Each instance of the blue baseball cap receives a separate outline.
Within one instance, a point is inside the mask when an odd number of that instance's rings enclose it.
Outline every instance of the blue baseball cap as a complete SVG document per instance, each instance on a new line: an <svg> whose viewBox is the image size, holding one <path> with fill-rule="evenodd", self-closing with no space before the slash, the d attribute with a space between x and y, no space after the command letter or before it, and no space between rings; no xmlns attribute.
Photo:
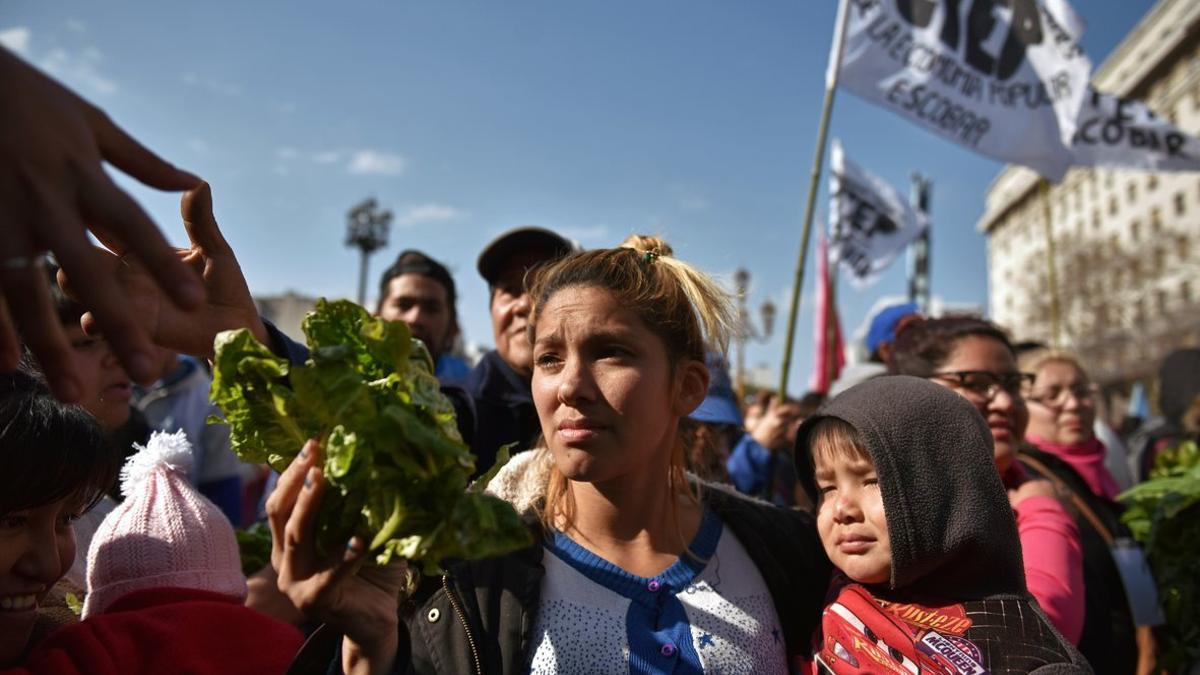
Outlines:
<svg viewBox="0 0 1200 675"><path fill-rule="evenodd" d="M715 424L729 424L739 426L743 425L743 417L734 392L727 362L723 354L713 352L706 355L706 362L710 375L710 381L707 396L697 409L690 414L689 418L696 421Z"/></svg>
<svg viewBox="0 0 1200 675"><path fill-rule="evenodd" d="M897 325L902 318L919 313L918 304L909 302L886 307L878 312L872 320L865 339L865 344L868 354L874 354L881 345L891 343L894 339L894 332Z"/></svg>

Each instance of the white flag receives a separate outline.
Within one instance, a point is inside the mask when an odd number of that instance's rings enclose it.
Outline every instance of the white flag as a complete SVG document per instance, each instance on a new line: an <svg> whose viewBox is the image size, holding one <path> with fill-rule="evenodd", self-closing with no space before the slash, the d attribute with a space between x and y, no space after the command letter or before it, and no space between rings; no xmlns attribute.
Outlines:
<svg viewBox="0 0 1200 675"><path fill-rule="evenodd" d="M1079 117L1078 127L1072 148L1074 164L1084 166L1102 166L1132 168L1159 171L1200 171L1200 140L1181 131L1164 119L1159 117L1141 101L1120 99L1112 95L1099 93L1093 89L1089 92Z"/></svg>
<svg viewBox="0 0 1200 675"><path fill-rule="evenodd" d="M860 289L872 284L905 247L922 233L927 225L926 217L917 211L890 185L846 159L839 141L833 140L830 210L830 260L839 262L849 275L853 285Z"/></svg>
<svg viewBox="0 0 1200 675"><path fill-rule="evenodd" d="M984 155L1030 167L1051 180L1059 181L1072 161L1069 146L1076 133L1076 119L1087 92L1092 65L1076 42L1081 28L1066 0L1052 0L1050 8L1037 0L841 0L849 5L839 77L843 87L932 131Z"/></svg>

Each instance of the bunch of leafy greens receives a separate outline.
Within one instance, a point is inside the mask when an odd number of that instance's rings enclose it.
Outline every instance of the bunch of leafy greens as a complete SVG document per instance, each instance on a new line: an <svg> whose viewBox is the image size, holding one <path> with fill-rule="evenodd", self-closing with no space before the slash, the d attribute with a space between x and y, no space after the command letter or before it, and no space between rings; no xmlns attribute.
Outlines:
<svg viewBox="0 0 1200 675"><path fill-rule="evenodd" d="M226 331L216 337L212 400L222 409L230 429L232 448L246 462L266 462L282 472L310 437L320 440L327 486L317 518L317 551L328 556L342 549L350 535L362 536L380 565L397 555L419 564L425 573L435 572L446 559L474 559L501 554L530 544L531 536L509 503L482 493L483 487L508 458L506 449L500 453L495 466L469 489L467 483L474 470L474 458L458 433L453 407L440 391L428 352L402 322L377 319L352 302L320 300L303 324L311 358L303 365L292 365L255 340L248 330Z"/></svg>
<svg viewBox="0 0 1200 675"><path fill-rule="evenodd" d="M1174 673L1200 662L1200 578L1195 571L1195 559L1200 547L1200 448L1193 439L1161 451L1147 481L1123 493L1119 498L1129 506L1121 518L1144 548L1156 583L1167 625L1163 629L1164 644L1160 644L1158 667Z"/></svg>

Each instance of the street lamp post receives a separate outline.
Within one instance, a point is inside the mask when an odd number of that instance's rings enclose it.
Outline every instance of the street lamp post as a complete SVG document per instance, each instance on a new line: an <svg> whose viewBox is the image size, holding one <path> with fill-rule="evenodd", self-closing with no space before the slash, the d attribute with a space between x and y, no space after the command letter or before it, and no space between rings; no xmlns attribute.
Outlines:
<svg viewBox="0 0 1200 675"><path fill-rule="evenodd" d="M345 245L359 249L361 254L357 302L365 307L366 285L369 255L375 251L386 246L389 227L392 219L392 212L388 210L380 210L375 198L370 198L351 208L347 215L347 233Z"/></svg>
<svg viewBox="0 0 1200 675"><path fill-rule="evenodd" d="M746 298L749 289L750 273L745 268L740 268L734 273L734 278L737 295L738 324L735 335L737 350L737 370L735 386L739 404L745 401L745 345L748 340L765 341L771 336L777 307L768 299L764 301L760 308L761 320L761 331L757 329L752 321L746 306Z"/></svg>

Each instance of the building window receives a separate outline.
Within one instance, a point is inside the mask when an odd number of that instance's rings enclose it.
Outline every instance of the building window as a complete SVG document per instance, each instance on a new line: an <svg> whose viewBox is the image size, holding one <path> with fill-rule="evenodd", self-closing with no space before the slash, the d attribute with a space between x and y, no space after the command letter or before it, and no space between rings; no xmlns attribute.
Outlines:
<svg viewBox="0 0 1200 675"><path fill-rule="evenodd" d="M1186 213L1186 205L1183 193L1181 192L1176 192L1174 199L1174 204L1175 214L1181 216Z"/></svg>
<svg viewBox="0 0 1200 675"><path fill-rule="evenodd" d="M1114 171L1109 170L1105 172L1104 183L1105 187L1110 189L1113 187L1114 177Z"/></svg>
<svg viewBox="0 0 1200 675"><path fill-rule="evenodd" d="M1109 203L1108 210L1109 215L1115 215L1118 210L1118 201L1116 197L1110 197Z"/></svg>
<svg viewBox="0 0 1200 675"><path fill-rule="evenodd" d="M1127 186L1127 200L1131 205L1135 202L1137 198L1137 187L1136 182L1130 181Z"/></svg>
<svg viewBox="0 0 1200 675"><path fill-rule="evenodd" d="M1181 281L1180 288L1180 295L1183 303L1190 304L1192 299L1191 285L1189 280L1185 280Z"/></svg>
<svg viewBox="0 0 1200 675"><path fill-rule="evenodd" d="M1131 222L1130 229L1130 234L1132 241L1136 242L1140 240L1140 222L1136 220Z"/></svg>
<svg viewBox="0 0 1200 675"><path fill-rule="evenodd" d="M1098 231L1100 227L1101 223L1101 218L1100 213L1098 209L1093 209L1092 214L1092 227L1094 231Z"/></svg>
<svg viewBox="0 0 1200 675"><path fill-rule="evenodd" d="M1167 293L1162 289L1156 291L1155 295L1156 305L1156 310L1159 315L1165 315L1167 312Z"/></svg>
<svg viewBox="0 0 1200 675"><path fill-rule="evenodd" d="M1140 283L1142 275L1141 262L1139 259L1135 258L1130 261L1130 269L1131 283L1135 285Z"/></svg>
<svg viewBox="0 0 1200 675"><path fill-rule="evenodd" d="M1158 178L1156 174L1152 173L1148 175L1147 182L1147 191L1153 192L1157 188L1158 184Z"/></svg>
<svg viewBox="0 0 1200 675"><path fill-rule="evenodd" d="M1152 232L1157 233L1161 231L1162 225L1161 209L1158 207L1153 207L1151 211L1150 221Z"/></svg>
<svg viewBox="0 0 1200 675"><path fill-rule="evenodd" d="M1190 241L1186 235L1180 235L1177 240L1177 250L1179 254L1179 258L1180 262L1186 262L1190 255Z"/></svg>

